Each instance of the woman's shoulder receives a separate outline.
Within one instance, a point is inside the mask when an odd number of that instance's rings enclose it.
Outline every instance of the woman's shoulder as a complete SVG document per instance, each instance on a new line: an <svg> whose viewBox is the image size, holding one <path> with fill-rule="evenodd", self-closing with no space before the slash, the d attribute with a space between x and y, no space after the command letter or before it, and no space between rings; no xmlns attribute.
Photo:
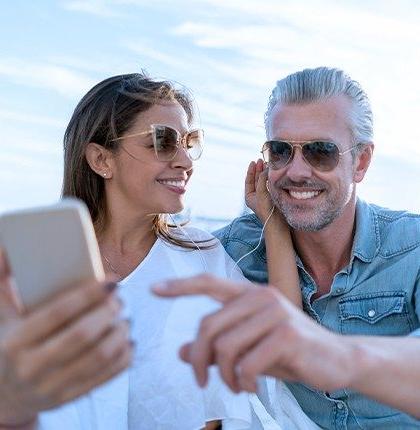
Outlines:
<svg viewBox="0 0 420 430"><path fill-rule="evenodd" d="M208 241L210 245L210 243L214 243L215 245L220 243L218 239L212 234L207 231L191 226L184 226L180 227L177 227L172 230L173 234L178 238L188 241L195 241L193 242L199 241L203 242Z"/></svg>

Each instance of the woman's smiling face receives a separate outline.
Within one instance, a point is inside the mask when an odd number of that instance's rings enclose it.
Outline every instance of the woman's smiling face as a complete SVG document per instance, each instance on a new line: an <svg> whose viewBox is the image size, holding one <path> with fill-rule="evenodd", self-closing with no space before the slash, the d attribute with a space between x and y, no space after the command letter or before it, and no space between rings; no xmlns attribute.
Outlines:
<svg viewBox="0 0 420 430"><path fill-rule="evenodd" d="M133 209L140 214L176 213L182 210L184 205L183 201L187 183L192 173L192 162L184 149L180 148L172 161L159 161L156 156L151 134L128 137L134 134L150 131L152 124L159 124L171 127L183 135L188 131L188 122L186 113L179 103L156 104L146 111L138 114L133 124L118 141L119 148L112 161L112 179L106 182L107 202L111 201L128 210Z"/></svg>

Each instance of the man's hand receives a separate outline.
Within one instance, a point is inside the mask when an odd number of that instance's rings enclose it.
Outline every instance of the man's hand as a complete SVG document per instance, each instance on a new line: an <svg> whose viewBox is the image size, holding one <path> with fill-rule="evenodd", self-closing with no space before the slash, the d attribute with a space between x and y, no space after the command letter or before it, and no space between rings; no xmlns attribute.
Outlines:
<svg viewBox="0 0 420 430"><path fill-rule="evenodd" d="M117 318L122 304L114 294L115 284L94 282L83 285L76 285L45 304L24 315L18 312L14 295L10 283L10 274L4 255L0 253L0 425L18 425L34 420L39 412L62 404L83 394L117 374L128 366L131 360L132 346L129 340L129 329L127 321L122 321Z"/></svg>
<svg viewBox="0 0 420 430"><path fill-rule="evenodd" d="M168 297L196 294L205 294L223 303L223 307L218 311L205 317L202 321L195 341L182 347L181 357L193 366L198 383L202 386L207 382L207 367L212 364L218 364L222 378L234 392L241 390L256 391L257 386L256 381L258 376L264 374L291 381L300 381L322 390L330 391L347 386L351 377L352 361L354 356L352 346L343 336L336 335L317 324L287 300L281 293L270 287L258 287L223 280L207 275L181 280L176 280L155 286L152 291L161 296Z"/></svg>

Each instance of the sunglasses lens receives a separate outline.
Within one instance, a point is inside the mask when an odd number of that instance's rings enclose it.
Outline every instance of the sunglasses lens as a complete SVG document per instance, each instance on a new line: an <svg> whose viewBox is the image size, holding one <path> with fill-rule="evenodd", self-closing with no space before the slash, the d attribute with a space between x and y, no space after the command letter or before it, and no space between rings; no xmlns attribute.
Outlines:
<svg viewBox="0 0 420 430"><path fill-rule="evenodd" d="M178 145L178 134L176 130L170 127L157 125L154 128L154 140L155 148L157 156L160 161L168 161L174 158L177 151Z"/></svg>
<svg viewBox="0 0 420 430"><path fill-rule="evenodd" d="M276 169L284 167L290 159L292 155L293 148L288 142L272 140L265 143L263 151L264 160Z"/></svg>
<svg viewBox="0 0 420 430"><path fill-rule="evenodd" d="M169 161L175 158L180 144L181 145L179 133L174 129L168 126L154 125L154 143L157 156L159 161ZM191 160L196 160L200 157L202 153L204 133L201 129L190 131L186 136L186 150Z"/></svg>
<svg viewBox="0 0 420 430"><path fill-rule="evenodd" d="M318 141L316 142L307 143L302 146L302 152L304 157L311 166L318 170L323 171L328 171L332 170L337 166L339 159L339 150L336 144L329 142Z"/></svg>
<svg viewBox="0 0 420 430"><path fill-rule="evenodd" d="M203 149L204 133L202 129L198 129L192 131L188 134L186 139L187 151L189 156L191 160L195 161L195 160L199 159L202 153Z"/></svg>

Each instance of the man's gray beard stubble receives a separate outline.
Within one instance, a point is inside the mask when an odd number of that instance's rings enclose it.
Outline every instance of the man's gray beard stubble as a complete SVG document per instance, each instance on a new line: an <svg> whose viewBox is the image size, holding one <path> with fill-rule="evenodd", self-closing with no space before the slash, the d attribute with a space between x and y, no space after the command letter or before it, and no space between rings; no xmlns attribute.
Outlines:
<svg viewBox="0 0 420 430"><path fill-rule="evenodd" d="M344 200L338 204L331 200L327 199L322 206L318 207L313 211L315 216L312 217L302 222L296 219L295 213L299 212L299 206L289 207L278 199L278 195L272 196L273 201L278 210L281 212L291 229L303 231L312 232L319 231L328 226L343 213L345 206L349 200L352 192L350 189L348 194ZM328 190L324 191L328 193Z"/></svg>

